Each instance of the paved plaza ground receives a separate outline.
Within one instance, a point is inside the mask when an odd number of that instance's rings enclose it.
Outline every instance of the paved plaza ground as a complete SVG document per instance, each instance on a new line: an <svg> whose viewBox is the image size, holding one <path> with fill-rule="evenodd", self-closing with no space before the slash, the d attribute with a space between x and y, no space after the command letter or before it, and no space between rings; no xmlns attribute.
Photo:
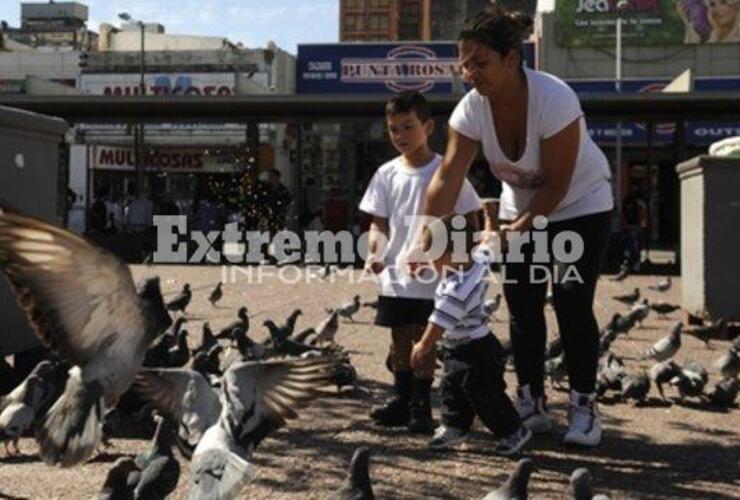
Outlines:
<svg viewBox="0 0 740 500"><path fill-rule="evenodd" d="M374 427L367 415L372 405L384 398L392 378L383 363L389 343L389 332L373 325L374 310L364 307L352 323L343 321L336 339L349 353L364 386L372 395L354 394L351 389L327 389L324 396L301 412L301 417L266 440L252 457L259 471L257 479L245 489L245 499L322 499L342 481L351 455L358 445L368 445L373 451L370 473L378 499L477 499L504 480L516 461L492 455L492 436L479 426L466 450L439 454L425 450L426 438ZM567 393L549 389L551 408L558 423L552 435L534 437L522 455L533 459L539 470L531 477L530 492L537 498L566 498L568 476L576 467L589 466L595 478L596 490L615 498L740 498L740 409L722 413L697 403L663 404L654 387L645 406L616 402L601 404L605 430L602 446L594 450L564 448L560 441L565 430ZM238 274L236 283L227 283L220 307L213 308L207 301L209 290L221 279L222 269L216 266L133 266L136 279L155 272L161 276L164 291L173 294L187 281L196 292L188 310L191 345L199 342L202 321L208 320L214 330L232 320L238 306L247 305L254 316L249 335L258 340L267 336L261 321L268 318L281 320L297 306L304 310L296 329L317 325L325 316L324 308L337 306L358 293L364 302L375 299L375 286L369 282L360 283L346 275L325 283L315 280L290 284L271 277L259 285ZM84 465L71 469L50 468L39 463L33 439L21 440L22 458L6 460L0 457L0 498L89 498L99 489L112 462L123 454L134 454L149 446L144 436L115 438L111 449ZM651 314L642 327L617 340L611 349L623 358L630 372L651 366L639 356L682 318L676 312L667 320ZM658 281L657 276L635 276L617 284L605 276L600 281L595 308L600 324L605 324L613 313L626 308L609 297L640 287L649 299L679 303L682 284L677 278L671 291L663 294L646 290L646 285ZM711 350L695 338L686 336L676 361L696 360L710 369L710 386L719 379L711 364L730 344L726 341L715 341ZM504 303L492 328L501 339L508 338L507 313ZM182 474L174 498L187 498L188 462L182 459ZM557 331L553 311L548 307L547 316L551 336ZM510 367L506 376L513 393L515 377ZM496 283L488 290L491 297L501 289ZM669 398L677 397L674 390L668 387ZM275 267L265 267L272 274Z"/></svg>

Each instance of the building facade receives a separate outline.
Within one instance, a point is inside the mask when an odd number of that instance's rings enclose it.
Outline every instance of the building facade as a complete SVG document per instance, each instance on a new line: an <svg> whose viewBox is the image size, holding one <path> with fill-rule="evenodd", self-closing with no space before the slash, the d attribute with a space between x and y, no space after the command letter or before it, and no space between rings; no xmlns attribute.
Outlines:
<svg viewBox="0 0 740 500"><path fill-rule="evenodd" d="M353 41L391 41L414 40L431 40L431 0L340 0L340 41L346 42Z"/></svg>

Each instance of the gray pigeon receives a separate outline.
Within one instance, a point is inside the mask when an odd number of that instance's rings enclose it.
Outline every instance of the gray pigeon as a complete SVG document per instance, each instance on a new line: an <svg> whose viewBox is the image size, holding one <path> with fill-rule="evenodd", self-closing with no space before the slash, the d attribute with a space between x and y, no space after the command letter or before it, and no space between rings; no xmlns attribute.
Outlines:
<svg viewBox="0 0 740 500"><path fill-rule="evenodd" d="M680 309L680 306L668 303L662 302L656 303L650 303L650 308L657 313L660 317L664 317L667 315Z"/></svg>
<svg viewBox="0 0 740 500"><path fill-rule="evenodd" d="M497 320L496 313L500 308L502 296L501 293L497 293L493 299L487 300L483 303L482 309L485 316L490 319Z"/></svg>
<svg viewBox="0 0 740 500"><path fill-rule="evenodd" d="M680 366L676 364L672 359L664 362L657 363L652 366L649 372L650 378L657 388L660 395L664 401L666 398L663 389L663 384L669 383L680 371Z"/></svg>
<svg viewBox="0 0 740 500"><path fill-rule="evenodd" d="M645 353L642 359L653 359L657 361L664 361L670 359L677 353L681 346L681 332L684 325L680 322L673 327L671 332L668 336L664 337L651 346Z"/></svg>
<svg viewBox="0 0 740 500"><path fill-rule="evenodd" d="M740 382L737 378L728 379L726 378L717 383L713 389L707 395L713 405L724 408L729 408L733 406L738 395L738 392L740 388Z"/></svg>
<svg viewBox="0 0 740 500"><path fill-rule="evenodd" d="M351 460L348 474L345 480L339 489L330 496L328 500L374 500L374 495L369 476L369 462L370 452L369 448L363 446L356 449Z"/></svg>
<svg viewBox="0 0 740 500"><path fill-rule="evenodd" d="M290 356L297 357L307 352L314 350L314 347L299 343L291 339L285 337L283 332L272 320L266 320L263 324L268 329L272 343L274 354L281 356Z"/></svg>
<svg viewBox="0 0 740 500"><path fill-rule="evenodd" d="M178 424L177 441L178 446L186 455L191 454L208 428L215 424L221 412L222 407L217 390L212 387L207 378L197 371L185 369L142 369L136 381L137 391L146 399L151 402L153 407L164 415L173 419Z"/></svg>
<svg viewBox="0 0 740 500"><path fill-rule="evenodd" d="M347 318L354 323L353 315L359 311L361 306L360 299L360 295L355 295L351 301L344 304L336 309L336 313L343 318Z"/></svg>
<svg viewBox="0 0 740 500"><path fill-rule="evenodd" d="M699 398L703 396L703 390L708 380L708 374L702 366L695 362L691 362L684 365L674 378L669 382L677 388L681 401L687 397L694 397Z"/></svg>
<svg viewBox="0 0 740 500"><path fill-rule="evenodd" d="M710 340L714 338L723 338L725 335L727 324L726 319L720 319L710 325L696 327L685 330L684 333L687 333L695 337L704 343L706 348L710 348Z"/></svg>
<svg viewBox="0 0 740 500"><path fill-rule="evenodd" d="M119 398L131 385L152 341L172 324L164 306L158 278L147 279L137 292L128 266L112 254L95 246L73 232L0 208L0 266L28 317L42 341L72 367L64 392L50 408L37 434L41 458L48 464L74 465L88 459L98 447L101 437L101 417L107 408L115 406Z"/></svg>
<svg viewBox="0 0 740 500"><path fill-rule="evenodd" d="M634 305L628 314L628 318L634 323L636 321L639 325L642 329L642 323L648 316L650 312L650 308L647 299L643 299L640 303Z"/></svg>
<svg viewBox="0 0 740 500"><path fill-rule="evenodd" d="M177 295L170 301L166 305L167 311L180 312L184 313L191 300L192 296L191 288L189 283L185 283L181 292Z"/></svg>
<svg viewBox="0 0 740 500"><path fill-rule="evenodd" d="M624 295L619 295L611 297L615 300L631 306L637 302L641 298L640 291L639 287L636 287L632 293Z"/></svg>
<svg viewBox="0 0 740 500"><path fill-rule="evenodd" d="M210 295L208 299L212 306L215 306L218 301L220 301L223 296L222 286L222 282L218 282L218 283L214 289L212 290Z"/></svg>
<svg viewBox="0 0 740 500"><path fill-rule="evenodd" d="M139 480L134 489L134 500L163 500L176 488L180 473L180 463L172 456L172 449L174 430L172 421L167 417L158 417L157 427L152 441L152 445L150 449L137 455L135 463L140 472Z"/></svg>
<svg viewBox="0 0 740 500"><path fill-rule="evenodd" d="M286 419L298 418L295 409L306 404L317 395L316 389L331 384L335 359L330 357L317 358L235 363L227 370L222 380L221 399L223 404L221 414L217 422L208 429L196 448L192 458L189 492L189 500L229 500L239 496L244 485L254 475L253 466L247 461L254 450L265 437L285 424Z"/></svg>
<svg viewBox="0 0 740 500"><path fill-rule="evenodd" d="M517 462L515 469L504 484L495 490L491 490L482 500L526 500L528 497L528 483L531 475L535 470L534 462L530 459L522 459Z"/></svg>
<svg viewBox="0 0 740 500"><path fill-rule="evenodd" d="M100 492L94 498L94 500L133 500L133 485L129 483L129 478L133 473L137 473L137 478L134 482L138 483L138 469L133 458L129 457L120 457L113 465L107 474L106 479Z"/></svg>
<svg viewBox="0 0 740 500"><path fill-rule="evenodd" d="M334 338L338 330L339 325L338 318L338 311L332 311L329 316L322 321L316 328L316 336L314 344L316 345L321 344L328 343L330 344L334 342Z"/></svg>
<svg viewBox="0 0 740 500"><path fill-rule="evenodd" d="M11 393L13 397L9 402L3 404L4 408L0 414L0 438L4 443L6 454L11 455L7 445L10 441L15 448L15 454L21 454L18 446L18 442L22 434L30 428L34 418L34 407L41 398L41 389L38 385L39 379L35 376L29 376L21 386L23 390L15 394Z"/></svg>
<svg viewBox="0 0 740 500"><path fill-rule="evenodd" d="M628 374L622 377L620 381L621 382L622 398L629 399L639 402L643 402L650 390L651 382L646 372L642 371L632 375Z"/></svg>
<svg viewBox="0 0 740 500"><path fill-rule="evenodd" d="M664 292L668 291L672 285L672 281L670 276L669 276L653 285L648 285L648 288L653 291Z"/></svg>
<svg viewBox="0 0 740 500"><path fill-rule="evenodd" d="M733 346L722 356L715 361L713 365L719 371L723 378L737 378L738 374L740 371L740 354Z"/></svg>
<svg viewBox="0 0 740 500"><path fill-rule="evenodd" d="M608 500L608 497L601 495L594 495L592 487L593 478L590 472L587 468L579 468L574 470L570 478L570 489L573 500Z"/></svg>
<svg viewBox="0 0 740 500"><path fill-rule="evenodd" d="M549 377L551 384L560 388L563 386L563 382L567 376L567 369L564 357L564 352L560 356L546 361L544 368L545 375Z"/></svg>

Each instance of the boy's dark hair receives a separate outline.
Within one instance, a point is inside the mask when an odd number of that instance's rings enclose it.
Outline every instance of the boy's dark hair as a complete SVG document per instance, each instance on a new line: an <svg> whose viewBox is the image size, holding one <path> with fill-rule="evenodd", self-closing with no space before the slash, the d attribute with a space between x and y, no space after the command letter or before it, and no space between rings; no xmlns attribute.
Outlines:
<svg viewBox="0 0 740 500"><path fill-rule="evenodd" d="M401 113L407 113L414 112L421 122L423 123L431 118L431 108L426 98L420 92L403 92L394 96L386 103L385 110L386 117Z"/></svg>
<svg viewBox="0 0 740 500"><path fill-rule="evenodd" d="M509 9L502 5L494 4L488 6L482 11L473 16L466 19L458 39L478 42L499 53L502 57L507 55L512 49L522 53L521 47L524 41L528 36L533 25L533 18L528 14L521 11Z"/></svg>
<svg viewBox="0 0 740 500"><path fill-rule="evenodd" d="M455 242L458 237L453 237L453 235L464 234L464 251L469 256L477 242L475 237L477 232L475 227L467 221L465 216L458 214L449 214L433 220L425 226L422 235L423 247L424 251L430 250L432 245L433 237L437 232L446 234L447 238L447 244L444 252L447 253L454 251ZM460 225L457 218L461 218L464 222L464 225Z"/></svg>

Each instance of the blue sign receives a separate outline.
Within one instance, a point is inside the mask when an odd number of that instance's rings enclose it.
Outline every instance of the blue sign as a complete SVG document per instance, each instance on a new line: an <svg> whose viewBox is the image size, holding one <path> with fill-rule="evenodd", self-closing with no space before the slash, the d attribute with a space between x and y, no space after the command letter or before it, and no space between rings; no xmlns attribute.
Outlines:
<svg viewBox="0 0 740 500"><path fill-rule="evenodd" d="M352 43L299 45L297 59L297 94L322 94L326 93L347 94L372 94L395 93L403 91L416 91L435 94L449 94L453 92L458 67L457 56L457 44L453 42L404 42L400 43ZM535 49L533 43L526 43L524 49L525 64L534 68Z"/></svg>
<svg viewBox="0 0 740 500"><path fill-rule="evenodd" d="M686 140L688 144L704 146L725 138L740 135L740 121L718 123L701 121L703 122L686 122ZM711 91L740 91L740 78L697 78L694 82L694 92ZM587 122L589 132L593 139L600 144L611 144L616 141L617 133L616 122ZM567 82L577 93L615 93L615 85L613 80L579 80ZM623 80L622 85L622 93L640 93L659 92L668 84L670 80L641 80ZM647 128L645 123L623 122L621 126L622 140L624 144L647 144ZM653 141L654 145L672 144L674 140L675 123L655 124L653 131Z"/></svg>

